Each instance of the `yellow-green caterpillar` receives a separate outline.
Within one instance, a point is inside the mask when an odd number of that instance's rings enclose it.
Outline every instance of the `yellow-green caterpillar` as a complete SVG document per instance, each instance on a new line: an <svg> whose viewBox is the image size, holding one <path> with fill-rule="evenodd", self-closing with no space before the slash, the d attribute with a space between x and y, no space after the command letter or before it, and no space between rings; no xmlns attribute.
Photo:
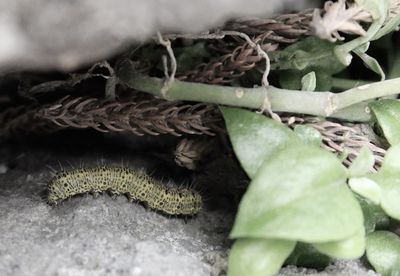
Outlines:
<svg viewBox="0 0 400 276"><path fill-rule="evenodd" d="M169 215L194 215L199 212L202 206L202 200L199 193L188 188L167 187L160 182L152 178L143 171L136 171L128 168L103 166L99 167L77 169L69 171L63 171L57 174L50 182L48 186L48 203L53 205L75 195L91 192L96 193L107 191L114 195L125 194L129 199L136 200L153 209Z"/></svg>

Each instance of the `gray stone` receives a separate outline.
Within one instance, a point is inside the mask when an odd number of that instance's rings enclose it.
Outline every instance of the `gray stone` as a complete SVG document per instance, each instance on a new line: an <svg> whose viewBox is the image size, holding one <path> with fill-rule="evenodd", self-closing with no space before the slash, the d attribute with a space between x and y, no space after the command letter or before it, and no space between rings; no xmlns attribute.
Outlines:
<svg viewBox="0 0 400 276"><path fill-rule="evenodd" d="M267 17L281 10L286 5L292 9L303 8L306 0L208 0L197 1L179 0L120 0L116 1L102 0L85 0L81 1L67 0L54 1L50 0L15 0L11 1L0 1L0 71L5 71L24 69L48 69L71 70L85 64L107 58L121 50L125 44L135 41L143 41L154 35L157 30L164 32L200 32L219 25L229 18L241 16L254 15Z"/></svg>
<svg viewBox="0 0 400 276"><path fill-rule="evenodd" d="M227 258L231 242L228 237L234 218L233 213L224 209L211 210L207 207L196 217L186 222L180 218L173 218L158 214L135 203L128 203L127 199L121 196L114 200L105 194L96 198L90 196L78 196L66 201L55 207L47 206L44 191L53 171L46 166L56 167L58 160L65 166L84 164L88 166L95 166L99 161L90 156L73 157L59 154L31 151L23 153L14 152L19 160L16 168L9 168L0 177L0 276L36 276L59 275L84 276L99 275L188 276L226 275ZM326 276L331 275L364 275L373 276L378 274L365 268L360 261L336 261L322 272L289 266L281 270L279 276L310 275ZM129 159L130 167L146 167L152 162L139 157ZM6 164L7 156L6 150L1 152L0 163ZM103 157L102 162L115 165L115 160ZM12 160L16 156L9 156Z"/></svg>
<svg viewBox="0 0 400 276"><path fill-rule="evenodd" d="M91 196L79 196L66 201L55 207L47 205L43 193L51 171L45 166L47 162L30 162L26 160L19 160L32 165L19 169L12 169L0 176L0 259L0 275L157 275L216 275L226 267L221 265L221 260L226 260L226 252L230 245L228 235L233 218L232 214L221 211L211 211L203 210L197 217L190 219L186 222L181 218L168 217L149 210L136 203L129 203L125 197L118 197L115 201L105 194L95 199ZM89 167L91 162L85 162Z"/></svg>

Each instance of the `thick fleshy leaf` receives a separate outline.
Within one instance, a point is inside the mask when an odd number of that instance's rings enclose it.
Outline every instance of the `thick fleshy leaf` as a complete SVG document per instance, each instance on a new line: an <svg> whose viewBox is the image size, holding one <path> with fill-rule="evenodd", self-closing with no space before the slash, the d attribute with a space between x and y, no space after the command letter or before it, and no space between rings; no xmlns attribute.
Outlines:
<svg viewBox="0 0 400 276"><path fill-rule="evenodd" d="M376 182L369 178L365 177L361 177L359 178L353 178L349 179L349 186L353 191L362 196L370 200L375 204L380 204L381 200L382 192L381 188Z"/></svg>
<svg viewBox="0 0 400 276"><path fill-rule="evenodd" d="M381 190L381 206L383 209L390 217L400 220L400 173L395 174L379 173L369 177L374 181L380 186Z"/></svg>
<svg viewBox="0 0 400 276"><path fill-rule="evenodd" d="M352 177L358 177L363 176L369 172L373 166L375 161L374 158L373 153L367 147L363 147L360 151L359 155L358 156L352 163L349 168L349 175Z"/></svg>
<svg viewBox="0 0 400 276"><path fill-rule="evenodd" d="M317 147L309 145L294 145L277 153L261 166L242 199L231 235L232 238L250 237L255 238L286 239L307 242L326 242L343 240L356 234L363 225L362 211L356 199L346 185L347 171L335 156Z"/></svg>
<svg viewBox="0 0 400 276"><path fill-rule="evenodd" d="M315 37L308 37L290 45L281 51L276 51L276 53L271 53L270 59L279 61L271 64L273 70L279 70L280 85L284 88L289 89L298 90L306 87L305 82L305 76L312 77L314 76L307 75L311 72L315 72L315 78L311 81L315 81L315 88L312 84L306 88L307 90L314 88L313 90L322 91L330 90L332 83L332 75L342 71L345 67L336 57L333 51L335 47L335 44L328 41L322 40Z"/></svg>
<svg viewBox="0 0 400 276"><path fill-rule="evenodd" d="M247 110L236 108L221 107L222 114L223 114L228 132L236 155L244 169L250 178L254 177L258 169L266 158L268 160L273 153L293 143L300 143L300 139L286 126L274 120Z"/></svg>
<svg viewBox="0 0 400 276"><path fill-rule="evenodd" d="M366 245L365 238L365 231L363 226L359 232L355 235L351 237L344 240L334 242L322 243L313 243L314 247L322 253L326 254L332 257L340 259L355 259L360 257L364 254Z"/></svg>
<svg viewBox="0 0 400 276"><path fill-rule="evenodd" d="M314 128L310 126L304 125L296 125L294 129L295 134L305 143L307 144L311 144L316 146L320 146L322 142L322 137L319 131L318 131Z"/></svg>
<svg viewBox="0 0 400 276"><path fill-rule="evenodd" d="M386 174L400 174L400 143L399 145L393 146L386 152L381 168L380 167L379 173Z"/></svg>
<svg viewBox="0 0 400 276"><path fill-rule="evenodd" d="M315 91L316 87L316 75L314 71L311 71L303 76L301 80L302 88L301 90L306 91Z"/></svg>
<svg viewBox="0 0 400 276"><path fill-rule="evenodd" d="M379 185L381 189L381 206L386 213L391 217L400 220L400 157L400 143L398 145L391 147L387 152L381 168L379 172L375 174L369 176L369 178Z"/></svg>
<svg viewBox="0 0 400 276"><path fill-rule="evenodd" d="M378 273L379 272L383 276L400 275L400 238L395 234L391 232L385 231L378 231L368 235L367 240L366 253L368 260Z"/></svg>
<svg viewBox="0 0 400 276"><path fill-rule="evenodd" d="M400 141L400 103L398 100L390 99L384 99L377 101L371 102L369 105L374 115L388 142L392 145L398 144Z"/></svg>
<svg viewBox="0 0 400 276"><path fill-rule="evenodd" d="M273 70L281 70L285 73L291 71L301 71L300 81L303 76L312 71L313 71L317 74L322 71L329 75L335 74L343 70L346 67L338 61L333 52L336 45L330 42L311 36L292 44L281 51L277 51L276 53L271 53L270 60L279 60L279 62L271 64ZM318 83L318 74L316 78Z"/></svg>
<svg viewBox="0 0 400 276"><path fill-rule="evenodd" d="M247 238L245 239L240 239L236 241L231 249L229 256L228 271L228 276L242 276L246 275L251 276L264 276L275 275L279 270L286 259L294 249L296 242L280 240L256 239Z"/></svg>
<svg viewBox="0 0 400 276"><path fill-rule="evenodd" d="M368 46L365 50L360 48L363 48L361 47L360 47L356 49L355 48L354 53L361 58L364 63L365 66L371 70L376 73L381 77L381 81L385 80L386 77L384 72L378 61L374 58L370 56L366 53L366 51L368 48ZM367 43L368 45L370 44L368 43Z"/></svg>
<svg viewBox="0 0 400 276"><path fill-rule="evenodd" d="M370 201L366 199L361 197L357 197L358 200L362 209L364 218L364 224L365 230L367 234L374 232L377 229L385 229L389 226L390 222L389 218L379 205L374 204Z"/></svg>

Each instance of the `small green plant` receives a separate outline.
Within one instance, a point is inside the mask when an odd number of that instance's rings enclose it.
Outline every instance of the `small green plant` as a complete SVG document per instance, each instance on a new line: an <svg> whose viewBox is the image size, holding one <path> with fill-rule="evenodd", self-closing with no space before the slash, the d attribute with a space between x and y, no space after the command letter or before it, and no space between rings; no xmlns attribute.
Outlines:
<svg viewBox="0 0 400 276"><path fill-rule="evenodd" d="M222 108L222 110L234 149L244 169L252 180L240 204L239 209L230 237L236 239L230 254L229 265L229 275L273 275L293 252L297 242L310 244L308 251L315 249L321 253L334 258L347 259L360 258L365 252L367 242L367 256L377 271L385 275L389 268L385 267L384 258L376 256L382 245L375 241L378 232L374 232L377 224L390 219L399 220L400 211L399 204L400 193L400 145L395 145L390 148L378 173L370 173L373 163L372 153L365 149L349 168L345 168L336 156L303 139L284 125L255 113L235 108ZM400 259L400 249L394 246L386 249L393 259ZM400 240L395 234L379 236L380 240L387 242ZM396 101L399 115L400 103ZM371 208L379 210L372 213Z"/></svg>
<svg viewBox="0 0 400 276"><path fill-rule="evenodd" d="M167 48L170 59L170 71L166 63L156 65L159 72L164 71L165 79L150 76L139 72L132 60L121 60L116 69L116 76L125 86L166 99L219 104L235 154L251 181L241 200L230 238L235 240L229 255L228 276L275 275L284 263L316 267L328 264L330 258L353 259L366 255L369 262L382 276L400 274L400 239L391 228L400 218L400 102L396 99L400 91L400 55L388 38L400 23L399 1L379 0L362 0L348 1L340 0L334 3L327 2L323 13L315 12L311 22L315 36L301 39L284 49L264 44L264 38L260 36L252 39L245 33L233 31L186 37L192 39L214 39L235 36L246 42L228 55L197 69L192 66L214 55L204 42L196 42L190 46L177 49L175 58L170 42L159 36L159 42ZM365 122L376 127L388 150L382 163L376 165L374 154L364 147L347 166L342 165L347 153L338 156L321 148L324 139L318 131L305 125L291 129L279 121L279 112L319 117L322 121L329 118L356 123ZM353 60L361 61L373 76L362 80L352 78L351 65ZM373 41L387 53L385 67L367 52ZM339 32L350 33L357 36L342 37ZM225 40L222 44L228 49L232 40ZM249 58L252 62L239 62L241 58ZM262 109L258 114L248 109ZM262 115L265 110L273 119ZM270 75L276 82L267 82ZM253 83L262 83L258 88Z"/></svg>

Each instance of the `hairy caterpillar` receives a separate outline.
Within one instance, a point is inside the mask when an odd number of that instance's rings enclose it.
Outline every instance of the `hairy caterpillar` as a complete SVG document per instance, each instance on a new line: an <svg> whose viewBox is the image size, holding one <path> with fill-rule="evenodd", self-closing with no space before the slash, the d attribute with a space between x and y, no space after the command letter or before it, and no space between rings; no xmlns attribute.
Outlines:
<svg viewBox="0 0 400 276"><path fill-rule="evenodd" d="M69 171L63 171L57 174L50 182L48 186L48 203L53 205L75 195L91 192L96 193L107 191L114 195L125 194L131 200L136 200L153 209L169 215L194 215L199 212L202 206L202 200L200 194L188 188L167 187L151 177L143 171L136 171L128 168L103 166L99 167L77 169Z"/></svg>

